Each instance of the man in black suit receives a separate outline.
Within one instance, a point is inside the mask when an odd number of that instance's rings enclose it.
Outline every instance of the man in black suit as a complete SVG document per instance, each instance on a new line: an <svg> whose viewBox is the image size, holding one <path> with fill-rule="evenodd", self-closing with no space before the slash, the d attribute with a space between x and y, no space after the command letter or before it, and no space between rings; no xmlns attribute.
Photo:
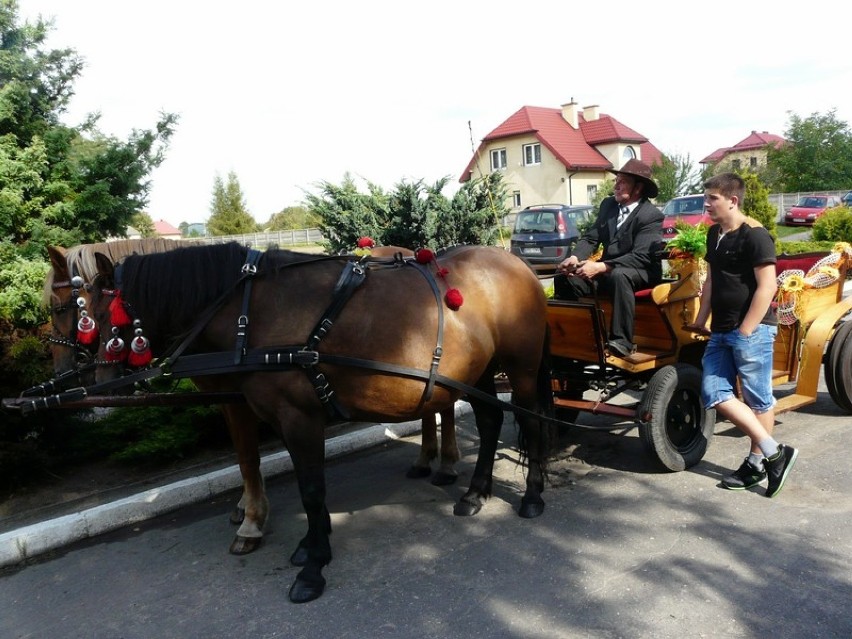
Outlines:
<svg viewBox="0 0 852 639"><path fill-rule="evenodd" d="M614 195L602 201L596 222L579 240L572 254L558 266L558 272L554 279L555 299L572 300L593 295L596 284L598 291L612 296L613 304L611 324L607 348L611 353L624 358L636 351L633 341L635 306L634 291L658 284L662 278L662 263L656 254L662 246L662 212L648 200L658 194L658 188L651 176L651 168L637 159L630 159L620 170L612 171L615 175ZM599 260L593 261L587 259L596 252L599 245L603 245L603 252Z"/></svg>

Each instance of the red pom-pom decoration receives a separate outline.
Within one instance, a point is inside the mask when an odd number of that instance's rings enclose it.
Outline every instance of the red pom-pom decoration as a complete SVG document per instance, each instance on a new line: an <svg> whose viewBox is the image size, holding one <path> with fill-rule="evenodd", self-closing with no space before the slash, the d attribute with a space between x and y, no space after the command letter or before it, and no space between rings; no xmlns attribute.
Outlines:
<svg viewBox="0 0 852 639"><path fill-rule="evenodd" d="M120 293L116 293L115 297L109 305L110 317L111 324L116 327L121 327L128 326L133 322L126 310L125 305Z"/></svg>
<svg viewBox="0 0 852 639"><path fill-rule="evenodd" d="M458 289L450 288L445 295L445 301L447 305L450 309L455 311L459 309L463 303L463 298L461 293Z"/></svg>
<svg viewBox="0 0 852 639"><path fill-rule="evenodd" d="M435 259L434 253L430 249L426 248L419 248L415 253L415 258L418 263L423 264L427 264L431 262Z"/></svg>
<svg viewBox="0 0 852 639"><path fill-rule="evenodd" d="M77 338L78 342L84 345L89 345L94 343L98 338L98 332L96 324L92 318L83 311L77 326Z"/></svg>
<svg viewBox="0 0 852 639"><path fill-rule="evenodd" d="M365 236L358 239L357 244L357 248L372 248L376 245L373 239L367 236Z"/></svg>

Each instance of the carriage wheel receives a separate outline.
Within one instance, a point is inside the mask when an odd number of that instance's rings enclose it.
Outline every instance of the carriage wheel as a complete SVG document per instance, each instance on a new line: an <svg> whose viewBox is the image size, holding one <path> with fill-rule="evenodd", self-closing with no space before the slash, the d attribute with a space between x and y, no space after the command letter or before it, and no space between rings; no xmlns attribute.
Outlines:
<svg viewBox="0 0 852 639"><path fill-rule="evenodd" d="M674 471L680 471L695 465L702 459L711 441L715 426L715 409L704 409L700 396L701 372L697 367L685 364L663 366L652 377L643 396L637 413L643 421L639 425L640 438L648 452L656 456L665 468Z"/></svg>
<svg viewBox="0 0 852 639"><path fill-rule="evenodd" d="M847 320L841 324L830 340L824 360L824 375L829 394L837 405L848 412L852 412L852 379L852 350L845 347L852 343L852 320Z"/></svg>

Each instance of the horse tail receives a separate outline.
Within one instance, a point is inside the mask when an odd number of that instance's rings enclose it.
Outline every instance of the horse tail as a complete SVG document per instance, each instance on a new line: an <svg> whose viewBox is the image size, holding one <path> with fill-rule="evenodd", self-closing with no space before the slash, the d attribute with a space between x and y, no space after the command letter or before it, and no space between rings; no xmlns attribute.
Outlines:
<svg viewBox="0 0 852 639"><path fill-rule="evenodd" d="M555 413L553 401L552 378L552 364L549 345L550 339L550 326L546 323L541 360L537 375L537 383L536 387L538 408L539 413L546 418L538 420L539 426L543 457L542 456L543 471L546 470L546 464L556 446L558 438L558 427L552 419Z"/></svg>

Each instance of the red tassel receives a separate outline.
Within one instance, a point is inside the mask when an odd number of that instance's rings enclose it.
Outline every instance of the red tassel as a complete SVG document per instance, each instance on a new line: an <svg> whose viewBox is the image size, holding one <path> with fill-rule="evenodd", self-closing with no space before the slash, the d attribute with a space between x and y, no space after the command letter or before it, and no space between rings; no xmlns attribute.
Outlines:
<svg viewBox="0 0 852 639"><path fill-rule="evenodd" d="M449 274L449 270L443 267L438 267L436 273L437 276L442 278Z"/></svg>
<svg viewBox="0 0 852 639"><path fill-rule="evenodd" d="M463 298L461 293L458 289L450 288L445 295L445 301L447 305L450 309L455 311L459 309L463 303Z"/></svg>
<svg viewBox="0 0 852 639"><path fill-rule="evenodd" d="M96 324L92 318L83 312L77 326L77 338L78 342L84 345L92 345L98 338L98 332Z"/></svg>
<svg viewBox="0 0 852 639"><path fill-rule="evenodd" d="M117 292L115 297L109 306L111 324L116 327L121 327L128 326L133 322L126 310L125 304L121 296L120 292Z"/></svg>
<svg viewBox="0 0 852 639"><path fill-rule="evenodd" d="M362 236L364 237L359 238L357 242L357 248L372 248L376 245L373 239L367 236Z"/></svg>
<svg viewBox="0 0 852 639"><path fill-rule="evenodd" d="M152 354L149 345L149 341L146 337L139 335L134 338L131 342L131 347L128 359L128 365L135 367L139 367L147 365L152 359Z"/></svg>
<svg viewBox="0 0 852 639"><path fill-rule="evenodd" d="M420 248L415 253L415 258L418 263L423 264L428 264L434 260L434 253L430 249L426 248Z"/></svg>

